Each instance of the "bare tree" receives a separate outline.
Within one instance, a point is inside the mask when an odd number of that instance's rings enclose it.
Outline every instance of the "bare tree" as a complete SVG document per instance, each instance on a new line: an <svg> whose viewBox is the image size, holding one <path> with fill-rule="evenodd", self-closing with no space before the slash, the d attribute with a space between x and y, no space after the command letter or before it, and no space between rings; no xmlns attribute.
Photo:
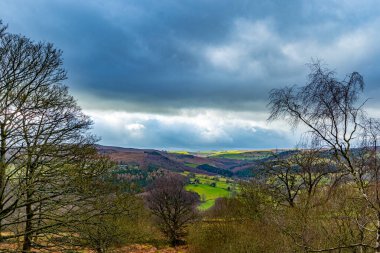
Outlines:
<svg viewBox="0 0 380 253"><path fill-rule="evenodd" d="M18 186L12 188L10 183L18 172L17 161L22 154L25 147L25 141L22 132L22 121L20 117L21 111L27 109L26 103L31 94L35 93L36 90L46 88L54 84L59 83L66 78L66 72L62 67L61 52L55 49L52 44L36 43L20 35L10 34L6 32L6 27L0 24L0 127L0 231L4 229L2 225L3 220L14 212L16 207L20 205L20 198L16 197Z"/></svg>
<svg viewBox="0 0 380 253"><path fill-rule="evenodd" d="M104 181L114 164L107 159L98 155L94 144L97 139L87 133L92 123L83 113L75 100L68 92L67 87L61 83L66 77L66 73L62 66L61 52L48 43L36 43L22 36L6 33L6 27L0 25L0 189L0 232L5 230L14 232L0 239L22 238L22 247L18 251L29 252L34 248L42 248L57 247L59 243L50 241L64 232L67 234L71 225L78 222L80 216L72 216L81 208L98 197L97 186Z"/></svg>
<svg viewBox="0 0 380 253"><path fill-rule="evenodd" d="M183 238L186 234L186 227L197 218L197 213L195 208L196 204L199 200L199 197L196 193L188 192L184 189L186 183L184 178L178 175L173 174L169 174L155 180L149 189L146 198L147 204L154 216L160 229L168 238L172 246L175 246L183 243Z"/></svg>
<svg viewBox="0 0 380 253"><path fill-rule="evenodd" d="M269 107L272 111L269 120L282 119L288 120L291 125L295 127L301 124L307 127L310 135L316 143L319 143L320 147L329 150L333 156L330 160L342 175L346 175L359 192L361 196L372 209L374 220L364 229L373 230L376 239L374 245L361 245L373 247L376 252L380 252L380 201L377 197L379 187L376 142L379 136L373 120L368 119L363 108L365 101L359 100L364 87L363 77L357 72L350 73L343 81L336 80L334 72L322 67L320 63L316 62L310 65L311 71L308 83L303 87L294 86L271 90ZM339 245L339 248L359 247L360 245Z"/></svg>
<svg viewBox="0 0 380 253"><path fill-rule="evenodd" d="M324 183L327 191L328 189L326 183L328 180L330 186L334 186L336 181L334 175L337 170L335 168L326 157L326 152L318 148L313 148L311 149L297 150L283 157L279 156L275 154L273 158L262 163L259 175L262 177L263 185L279 203L294 207L302 202L298 201L301 194L303 199L302 204L308 205L316 205L319 203L311 203L313 197L321 184Z"/></svg>

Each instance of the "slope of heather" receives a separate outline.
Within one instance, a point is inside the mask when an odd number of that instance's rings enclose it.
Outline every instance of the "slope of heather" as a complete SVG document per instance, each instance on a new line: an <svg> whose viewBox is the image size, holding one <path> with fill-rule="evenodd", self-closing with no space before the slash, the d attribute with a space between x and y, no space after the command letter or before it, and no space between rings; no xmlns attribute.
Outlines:
<svg viewBox="0 0 380 253"><path fill-rule="evenodd" d="M183 163L174 159L171 159L165 155L168 153L162 151L147 149L138 149L117 147L107 146L103 146L99 145L97 146L99 153L109 156L113 160L121 164L137 166L141 169L147 169L150 167L154 167L158 169L164 169L179 172L188 171L196 173L204 173L203 171L193 167L187 166Z"/></svg>
<svg viewBox="0 0 380 253"><path fill-rule="evenodd" d="M243 177L250 176L253 169L263 160L272 159L274 151L269 150L261 151L224 151L202 152L170 152L151 149L139 149L97 145L99 153L107 155L113 160L120 164L137 166L141 169L156 168L179 172L186 171L210 175L218 175ZM278 155L288 152L283 150Z"/></svg>

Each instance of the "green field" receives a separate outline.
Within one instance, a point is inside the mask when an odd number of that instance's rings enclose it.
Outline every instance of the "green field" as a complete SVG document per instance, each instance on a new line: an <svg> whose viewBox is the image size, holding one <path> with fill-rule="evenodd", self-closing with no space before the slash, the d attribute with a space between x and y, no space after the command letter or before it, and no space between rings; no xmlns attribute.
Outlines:
<svg viewBox="0 0 380 253"><path fill-rule="evenodd" d="M172 151L168 151L168 153L177 154L188 155L191 154L187 151L177 150L179 151L174 150Z"/></svg>
<svg viewBox="0 0 380 253"><path fill-rule="evenodd" d="M212 151L198 151L194 152L186 151L167 151L170 153L186 155L191 155L203 157L218 158L223 158L241 160L255 160L264 158L273 155L274 150L230 150L216 151L210 150Z"/></svg>
<svg viewBox="0 0 380 253"><path fill-rule="evenodd" d="M215 152L209 155L209 157L218 158L223 158L241 160L256 160L265 158L269 156L273 155L273 152L269 150L246 151L244 151L246 150L231 150L227 151L221 151Z"/></svg>
<svg viewBox="0 0 380 253"><path fill-rule="evenodd" d="M225 197L229 197L236 193L235 187L235 183L231 181L231 178L227 183L227 179L223 177L218 177L210 176L199 174L195 174L195 177L190 179L191 183L186 186L186 190L191 191L198 193L201 198L201 203L198 207L199 210L206 210L213 206L217 198ZM190 174L187 172L181 173L186 176ZM195 179L199 181L199 183L194 183ZM210 185L214 182L215 187Z"/></svg>
<svg viewBox="0 0 380 253"><path fill-rule="evenodd" d="M189 167L196 168L198 165L199 164L189 163L185 163L185 165Z"/></svg>
<svg viewBox="0 0 380 253"><path fill-rule="evenodd" d="M223 197L229 197L231 194L231 192L224 189L202 184L197 184L193 185L188 185L186 186L186 190L191 191L198 193L201 197L202 202L201 203L198 208L201 210L206 210L213 206L215 204L215 200L218 198Z"/></svg>

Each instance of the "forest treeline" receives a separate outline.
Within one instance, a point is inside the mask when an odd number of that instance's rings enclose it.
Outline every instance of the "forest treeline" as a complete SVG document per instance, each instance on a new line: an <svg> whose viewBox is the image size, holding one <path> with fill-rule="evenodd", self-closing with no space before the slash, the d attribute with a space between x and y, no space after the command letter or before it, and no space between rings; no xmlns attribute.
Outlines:
<svg viewBox="0 0 380 253"><path fill-rule="evenodd" d="M49 43L35 42L21 35L8 33L6 26L0 24L0 252L81 252L84 248L100 253L110 252L132 243L183 246L191 252L380 252L380 195L378 142L380 127L379 121L369 117L365 110L366 101L362 96L364 85L363 77L355 71L341 80L319 62L310 63L310 73L307 84L301 87L293 86L272 90L269 98L270 120L284 120L292 126L308 130L300 142L299 152L292 152L288 155L265 160L255 171L255 178L239 181L237 196L217 200L214 207L204 212L198 211L199 195L185 190L186 177L168 172L158 173L154 181L141 192L132 191L127 180L118 181L113 177L118 165L98 153L95 144L98 139L89 132L92 122L81 110L63 82L67 77L62 60L62 52Z"/></svg>

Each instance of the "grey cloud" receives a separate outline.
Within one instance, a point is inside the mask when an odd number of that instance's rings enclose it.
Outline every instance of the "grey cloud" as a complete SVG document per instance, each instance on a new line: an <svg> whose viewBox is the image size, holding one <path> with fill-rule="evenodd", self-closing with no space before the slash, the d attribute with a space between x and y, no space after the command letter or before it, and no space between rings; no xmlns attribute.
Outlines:
<svg viewBox="0 0 380 253"><path fill-rule="evenodd" d="M0 14L10 26L11 31L23 33L37 40L45 40L53 42L64 51L65 64L70 76L68 83L77 95L88 94L110 107L122 106L126 110L154 111L159 106L162 111L168 111L172 108L190 108L194 107L239 110L265 110L264 106L253 107L261 104L265 104L268 92L271 88L289 84L304 82L307 70L304 64L313 57L327 59L331 56L311 50L304 52L317 55L303 55L300 61L296 62L283 53L281 46L301 41L306 45L312 43L317 45L315 49L328 48L340 36L372 22L377 16L378 7L374 1L358 5L355 1L295 1L290 4L284 1L204 1L103 1L15 1L5 0L0 7ZM246 54L242 63L243 67L251 62L257 62L258 68L249 71L245 76L239 71L228 71L214 66L204 58L203 51L208 47L216 47L240 43L236 33L236 20L244 20L249 23L269 21L268 31L273 37L266 41L259 33L248 34L262 44L256 48L247 41L241 45ZM374 87L374 81L380 77L366 68L362 68L365 75L369 76L369 90ZM344 63L355 66L363 62ZM94 100L82 101L85 106ZM371 65L378 65L377 58ZM375 55L380 53L376 48Z"/></svg>
<svg viewBox="0 0 380 253"><path fill-rule="evenodd" d="M287 85L305 83L308 69L305 64L313 58L321 58L342 77L348 72L357 71L364 75L367 86L367 95L376 98L380 95L379 85L380 75L380 37L378 33L380 26L380 6L376 0L297 0L293 1L213 0L186 0L182 1L160 0L111 0L107 1L97 0L80 1L70 0L1 0L0 5L0 18L8 24L11 32L24 34L32 39L52 42L64 52L64 62L69 74L68 84L84 109L154 113L159 114L177 114L182 110L192 109L196 110L211 109L232 111L237 113L248 111L259 114L265 113L268 93L270 89ZM151 122L143 138L145 143L158 147L161 142L177 147L181 146L202 147L207 145L235 147L238 142L240 147L249 147L253 143L260 143L264 146L277 144L273 139L280 138L284 144L289 142L268 130L259 129L253 134L237 127L223 130L233 139L217 140L213 143L207 143L188 127L184 135L177 133L175 127L162 125L158 122ZM97 132L102 133L104 142L119 141L114 133L105 133L106 127L96 126ZM140 143L138 139L126 138L126 143ZM380 104L374 99L370 105L374 108ZM121 135L125 136L124 130L116 130Z"/></svg>

